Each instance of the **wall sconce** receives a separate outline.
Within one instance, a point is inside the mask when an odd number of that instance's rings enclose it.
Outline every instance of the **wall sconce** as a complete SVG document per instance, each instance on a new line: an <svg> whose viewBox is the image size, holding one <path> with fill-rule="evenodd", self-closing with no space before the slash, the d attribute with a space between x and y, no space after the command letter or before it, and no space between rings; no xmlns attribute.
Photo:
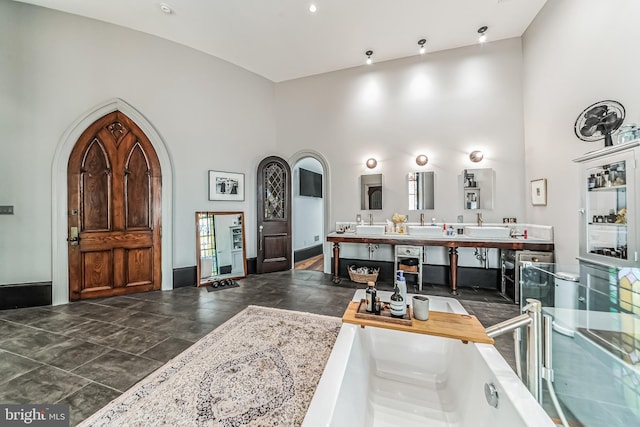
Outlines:
<svg viewBox="0 0 640 427"><path fill-rule="evenodd" d="M483 160L484 155L482 151L476 150L474 151L473 151L469 154L469 158L472 162L477 163Z"/></svg>
<svg viewBox="0 0 640 427"><path fill-rule="evenodd" d="M476 31L479 33L479 37L478 39L479 43L483 43L487 41L487 37L486 32L488 29L488 27L486 26L482 26Z"/></svg>
<svg viewBox="0 0 640 427"><path fill-rule="evenodd" d="M426 155L422 154L421 154L416 157L416 164L420 166L423 166L427 164L429 159L428 158Z"/></svg>
<svg viewBox="0 0 640 427"><path fill-rule="evenodd" d="M369 158L366 162L366 164L367 168L372 169L376 167L377 165L377 160L374 158Z"/></svg>

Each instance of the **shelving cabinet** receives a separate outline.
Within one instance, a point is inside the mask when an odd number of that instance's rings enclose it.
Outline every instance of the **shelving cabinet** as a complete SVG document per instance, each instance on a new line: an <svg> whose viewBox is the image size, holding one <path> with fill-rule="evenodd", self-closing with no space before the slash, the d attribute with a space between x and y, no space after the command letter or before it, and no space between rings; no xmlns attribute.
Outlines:
<svg viewBox="0 0 640 427"><path fill-rule="evenodd" d="M422 246L402 245L396 245L394 251L394 283L399 271L403 271L404 275L415 275L419 290L422 291L422 272L424 257L424 249ZM401 262L406 259L412 259L417 261L417 265L415 265L415 271L410 271L414 269L401 268ZM410 285L409 280L406 285Z"/></svg>
<svg viewBox="0 0 640 427"><path fill-rule="evenodd" d="M232 269L232 273L238 273L242 271L244 267L243 258L243 242L242 227L239 225L230 227L231 245Z"/></svg>
<svg viewBox="0 0 640 427"><path fill-rule="evenodd" d="M609 147L589 153L575 160L581 167L581 188L582 198L580 212L580 260L619 267L638 266L638 234L636 198L638 176L636 169L640 141L633 141L629 143Z"/></svg>

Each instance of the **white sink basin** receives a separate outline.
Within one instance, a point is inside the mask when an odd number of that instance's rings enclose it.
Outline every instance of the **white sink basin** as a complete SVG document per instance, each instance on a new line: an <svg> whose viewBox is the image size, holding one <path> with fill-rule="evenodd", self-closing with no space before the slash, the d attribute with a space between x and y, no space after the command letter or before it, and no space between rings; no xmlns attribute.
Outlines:
<svg viewBox="0 0 640 427"><path fill-rule="evenodd" d="M438 237L442 237L443 231L441 226L431 225L424 226L412 225L408 225L408 234L411 235L421 236Z"/></svg>
<svg viewBox="0 0 640 427"><path fill-rule="evenodd" d="M484 226L464 226L464 234L469 237L486 238L508 238L510 234L510 230L506 227Z"/></svg>
<svg viewBox="0 0 640 427"><path fill-rule="evenodd" d="M356 228L356 234L359 235L384 235L385 231L385 226L383 225L357 225Z"/></svg>

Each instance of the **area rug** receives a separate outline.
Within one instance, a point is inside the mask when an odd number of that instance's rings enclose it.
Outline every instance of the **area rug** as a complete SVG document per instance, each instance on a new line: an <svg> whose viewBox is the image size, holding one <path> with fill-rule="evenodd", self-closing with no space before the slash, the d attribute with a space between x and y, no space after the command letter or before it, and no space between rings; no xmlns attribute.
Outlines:
<svg viewBox="0 0 640 427"><path fill-rule="evenodd" d="M297 426L301 424L338 334L341 323L340 318L255 306L249 306L80 424L84 427L94 426Z"/></svg>

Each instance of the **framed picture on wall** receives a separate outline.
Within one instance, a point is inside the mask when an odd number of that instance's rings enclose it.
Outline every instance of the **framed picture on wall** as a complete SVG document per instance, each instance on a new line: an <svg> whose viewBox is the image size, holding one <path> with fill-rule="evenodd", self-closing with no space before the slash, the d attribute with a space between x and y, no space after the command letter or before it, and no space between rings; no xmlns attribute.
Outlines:
<svg viewBox="0 0 640 427"><path fill-rule="evenodd" d="M244 173L238 173L209 170L209 200L214 201L244 201Z"/></svg>
<svg viewBox="0 0 640 427"><path fill-rule="evenodd" d="M536 205L547 206L547 181L545 177L541 179L533 180L531 182L531 201L532 205Z"/></svg>

